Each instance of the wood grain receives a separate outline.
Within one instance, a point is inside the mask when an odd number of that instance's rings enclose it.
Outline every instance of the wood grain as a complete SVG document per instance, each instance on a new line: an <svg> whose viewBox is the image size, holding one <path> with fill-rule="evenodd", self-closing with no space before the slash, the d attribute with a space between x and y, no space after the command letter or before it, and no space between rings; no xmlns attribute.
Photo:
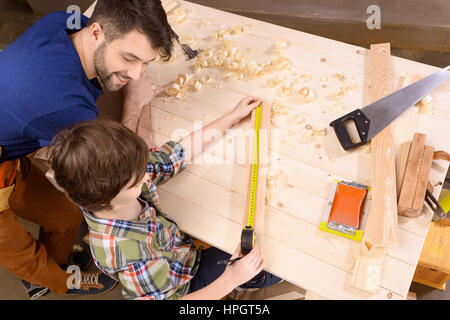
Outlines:
<svg viewBox="0 0 450 320"><path fill-rule="evenodd" d="M371 184L372 190L372 195L371 206L364 232L366 240L376 247L393 247L398 245L398 227L397 204L396 179L395 166L395 151L393 138L390 125L389 125L371 140L372 148L372 180ZM392 91L393 86L391 77L390 44L379 44L377 45L371 45L370 63L371 67L370 77L371 81L371 100L375 101L389 95Z"/></svg>

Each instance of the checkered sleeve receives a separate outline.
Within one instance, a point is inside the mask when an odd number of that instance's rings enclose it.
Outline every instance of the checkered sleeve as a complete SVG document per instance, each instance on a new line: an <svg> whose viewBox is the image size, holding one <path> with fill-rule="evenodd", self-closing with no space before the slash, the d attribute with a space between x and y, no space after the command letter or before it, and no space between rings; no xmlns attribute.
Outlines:
<svg viewBox="0 0 450 320"><path fill-rule="evenodd" d="M169 141L162 146L158 148L154 148L150 149L149 160L147 166L147 171L151 180L156 184L167 180L171 177L176 175L185 168L184 150L182 145L178 143L173 141Z"/></svg>
<svg viewBox="0 0 450 320"><path fill-rule="evenodd" d="M174 284L173 280L173 272L169 267L168 263L162 259L147 261L133 263L128 265L118 273L119 279L123 287L123 291L124 297L128 299L145 300L165 300L180 299L188 288L186 285L186 290L181 289Z"/></svg>

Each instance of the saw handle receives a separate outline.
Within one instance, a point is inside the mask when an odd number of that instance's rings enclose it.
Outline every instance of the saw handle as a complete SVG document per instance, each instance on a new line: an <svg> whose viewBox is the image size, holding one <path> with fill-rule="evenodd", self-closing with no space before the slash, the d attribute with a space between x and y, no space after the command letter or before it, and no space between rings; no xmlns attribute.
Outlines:
<svg viewBox="0 0 450 320"><path fill-rule="evenodd" d="M368 142L367 138L370 125L370 120L359 108L331 122L330 125L334 130L339 141L344 150L346 150L357 147L363 145ZM360 142L356 143L353 142L347 130L345 123L351 120L353 120L355 124L360 138Z"/></svg>

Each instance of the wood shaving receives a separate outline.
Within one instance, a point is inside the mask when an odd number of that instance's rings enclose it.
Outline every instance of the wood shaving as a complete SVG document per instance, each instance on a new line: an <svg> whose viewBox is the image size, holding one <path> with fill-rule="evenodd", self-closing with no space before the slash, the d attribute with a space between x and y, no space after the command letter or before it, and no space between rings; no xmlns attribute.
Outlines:
<svg viewBox="0 0 450 320"><path fill-rule="evenodd" d="M429 94L416 104L417 105L419 109L419 113L424 114L431 112L432 106L432 96Z"/></svg>
<svg viewBox="0 0 450 320"><path fill-rule="evenodd" d="M321 137L326 136L327 132L326 128L315 128L310 124L306 124L305 127L306 130L303 130L302 134L300 136L300 140L305 143L315 143L320 142Z"/></svg>
<svg viewBox="0 0 450 320"><path fill-rule="evenodd" d="M276 41L273 46L274 46L274 53L277 54L282 54L287 46L289 42L285 39L280 39Z"/></svg>
<svg viewBox="0 0 450 320"><path fill-rule="evenodd" d="M275 120L276 117L282 115L287 115L289 112L288 108L284 105L280 104L281 103L277 100L273 100L271 106L271 116L272 120Z"/></svg>
<svg viewBox="0 0 450 320"><path fill-rule="evenodd" d="M172 85L166 88L166 92L168 96L180 98L181 96L180 87L177 83L173 83Z"/></svg>
<svg viewBox="0 0 450 320"><path fill-rule="evenodd" d="M183 74L179 74L176 79L175 82L181 87L186 84L190 77L188 74L181 73Z"/></svg>
<svg viewBox="0 0 450 320"><path fill-rule="evenodd" d="M251 24L247 24L249 25L244 26L242 30L244 31L242 32L250 32L252 30L253 26Z"/></svg>
<svg viewBox="0 0 450 320"><path fill-rule="evenodd" d="M270 79L266 81L266 84L271 87L278 87L284 84L285 80L280 76L279 75L274 78Z"/></svg>
<svg viewBox="0 0 450 320"><path fill-rule="evenodd" d="M295 94L295 89L291 86L283 86L282 89L283 94L287 96L291 96Z"/></svg>
<svg viewBox="0 0 450 320"><path fill-rule="evenodd" d="M212 78L208 75L204 76L202 76L200 80L202 84L203 82L203 84L210 83L212 80Z"/></svg>
<svg viewBox="0 0 450 320"><path fill-rule="evenodd" d="M176 9L175 8L174 14L176 19L176 23L179 24L183 23L186 19L187 17L187 13L185 8L180 7Z"/></svg>
<svg viewBox="0 0 450 320"><path fill-rule="evenodd" d="M330 95L330 99L335 101L344 99L347 95L347 89L346 91L345 87L341 87L338 91L335 92Z"/></svg>
<svg viewBox="0 0 450 320"><path fill-rule="evenodd" d="M194 86L195 91L200 91L201 87L202 87L202 83L199 81L195 81Z"/></svg>
<svg viewBox="0 0 450 320"><path fill-rule="evenodd" d="M184 37L180 37L180 42L183 44L190 45L195 42L196 38L192 36L182 36Z"/></svg>
<svg viewBox="0 0 450 320"><path fill-rule="evenodd" d="M345 87L345 88L347 91L356 89L357 87L356 83L352 82L348 83L347 83Z"/></svg>
<svg viewBox="0 0 450 320"><path fill-rule="evenodd" d="M200 22L200 26L208 26L212 24L213 22L213 20L209 19L205 19Z"/></svg>
<svg viewBox="0 0 450 320"><path fill-rule="evenodd" d="M243 30L243 29L240 25L236 25L233 29L232 33L236 35L241 33Z"/></svg>
<svg viewBox="0 0 450 320"><path fill-rule="evenodd" d="M339 80L344 81L345 79L345 75L341 72L337 72L339 73L334 74L334 77L338 79Z"/></svg>
<svg viewBox="0 0 450 320"><path fill-rule="evenodd" d="M165 91L168 96L174 97L179 99L183 96L185 95L185 89L188 83L191 79L191 75L184 73L180 73L174 81L175 82L171 83L168 87L166 87Z"/></svg>
<svg viewBox="0 0 450 320"><path fill-rule="evenodd" d="M306 102L310 102L316 99L316 92L308 87L304 87L299 90L298 93L302 99L302 100Z"/></svg>
<svg viewBox="0 0 450 320"><path fill-rule="evenodd" d="M296 77L295 82L298 83L305 83L311 80L312 79L310 75L308 74L302 74L297 78Z"/></svg>

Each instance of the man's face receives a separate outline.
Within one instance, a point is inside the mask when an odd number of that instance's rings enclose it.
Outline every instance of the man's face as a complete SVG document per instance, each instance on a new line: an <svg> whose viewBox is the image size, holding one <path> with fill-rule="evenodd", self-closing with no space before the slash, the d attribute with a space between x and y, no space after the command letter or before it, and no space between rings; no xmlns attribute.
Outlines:
<svg viewBox="0 0 450 320"><path fill-rule="evenodd" d="M156 58L158 51L152 47L150 42L145 35L136 30L134 30L123 36L108 43L105 39L102 41L94 52L94 66L98 76L108 91L116 91L122 89L130 80L138 80L147 67L149 62Z"/></svg>

